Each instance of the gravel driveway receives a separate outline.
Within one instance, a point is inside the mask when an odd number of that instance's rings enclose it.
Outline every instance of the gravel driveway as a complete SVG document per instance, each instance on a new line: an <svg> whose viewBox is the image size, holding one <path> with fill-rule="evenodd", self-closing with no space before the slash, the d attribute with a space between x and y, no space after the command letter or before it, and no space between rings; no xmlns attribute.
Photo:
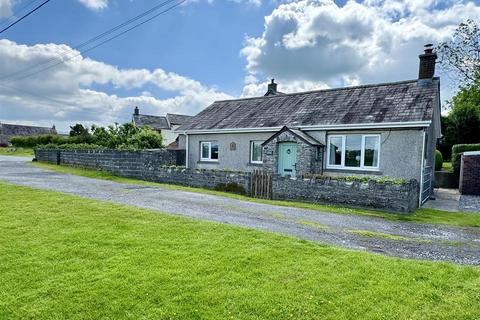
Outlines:
<svg viewBox="0 0 480 320"><path fill-rule="evenodd" d="M87 198L151 209L167 213L280 233L351 249L362 250L398 257L454 262L464 264L480 265L480 228L465 228L404 222L395 222L373 217L337 214L294 208L262 204L203 194L146 186L141 186L94 179L56 172L35 167L28 164L29 159L16 157L0 156L0 179L14 184L62 192ZM385 237L371 232L393 235L395 239Z"/></svg>

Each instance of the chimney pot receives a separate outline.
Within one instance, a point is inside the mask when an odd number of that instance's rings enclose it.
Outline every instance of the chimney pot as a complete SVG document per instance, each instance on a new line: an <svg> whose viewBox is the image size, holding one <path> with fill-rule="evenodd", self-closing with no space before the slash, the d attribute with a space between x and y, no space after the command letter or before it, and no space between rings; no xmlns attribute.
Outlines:
<svg viewBox="0 0 480 320"><path fill-rule="evenodd" d="M433 78L435 74L435 67L436 63L437 55L433 50L433 45L431 44L426 44L425 49L423 54L419 55L420 62L419 67L419 74L418 79L421 80L428 80Z"/></svg>
<svg viewBox="0 0 480 320"><path fill-rule="evenodd" d="M139 109L137 105L134 110L134 115L139 115Z"/></svg>

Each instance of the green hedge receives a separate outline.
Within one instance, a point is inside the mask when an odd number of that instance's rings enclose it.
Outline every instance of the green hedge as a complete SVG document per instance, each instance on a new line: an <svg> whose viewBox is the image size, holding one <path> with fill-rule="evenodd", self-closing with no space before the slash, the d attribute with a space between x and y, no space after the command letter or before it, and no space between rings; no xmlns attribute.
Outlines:
<svg viewBox="0 0 480 320"><path fill-rule="evenodd" d="M50 135L29 136L23 137L13 137L10 142L14 147L27 148L33 148L39 145L54 144L62 144L66 142L68 138L58 135L54 135L52 134Z"/></svg>
<svg viewBox="0 0 480 320"><path fill-rule="evenodd" d="M476 144L462 144L454 145L452 148L452 165L454 172L458 175L460 171L461 161L461 156L463 152L472 151L480 151L480 143Z"/></svg>
<svg viewBox="0 0 480 320"><path fill-rule="evenodd" d="M438 150L436 150L435 155L435 171L440 171L442 169L443 163L443 158L442 153Z"/></svg>
<svg viewBox="0 0 480 320"><path fill-rule="evenodd" d="M49 150L53 149L70 150L104 150L108 148L99 145L82 143L80 144L59 144L49 143L51 144L40 145L35 148L36 149L41 150L45 150L45 149Z"/></svg>

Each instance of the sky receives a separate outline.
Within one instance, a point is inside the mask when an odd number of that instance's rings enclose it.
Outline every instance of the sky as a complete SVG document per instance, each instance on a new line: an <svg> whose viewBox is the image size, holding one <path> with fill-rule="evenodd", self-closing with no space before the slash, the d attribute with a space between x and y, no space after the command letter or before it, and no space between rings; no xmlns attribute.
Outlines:
<svg viewBox="0 0 480 320"><path fill-rule="evenodd" d="M264 95L270 78L275 78L280 91L289 93L316 89L415 79L418 74L418 57L426 43L436 44L450 39L458 24L468 19L480 19L480 1L450 0L368 0L361 1L305 0L295 1L265 0L187 0L171 10L127 33L90 51L82 53L80 44L158 5L163 1L117 0L52 0L36 12L0 35L0 122L48 126L55 125L59 131L66 132L74 123L105 125L130 121L135 105L145 114L163 115L168 112L195 115L216 100ZM4 27L43 0L0 0L0 27ZM455 84L437 67L442 85L442 100L448 99L455 93ZM172 0L171 5L181 0Z"/></svg>

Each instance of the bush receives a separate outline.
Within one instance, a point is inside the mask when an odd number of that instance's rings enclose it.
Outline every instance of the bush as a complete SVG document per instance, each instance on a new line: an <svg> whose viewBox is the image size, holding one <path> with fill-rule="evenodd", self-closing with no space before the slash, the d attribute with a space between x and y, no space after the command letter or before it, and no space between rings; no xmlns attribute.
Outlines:
<svg viewBox="0 0 480 320"><path fill-rule="evenodd" d="M67 142L67 138L63 137L59 135L55 135L41 135L35 136L17 137L13 137L10 142L14 147L27 148L33 148L39 145L52 144L62 144Z"/></svg>
<svg viewBox="0 0 480 320"><path fill-rule="evenodd" d="M442 169L443 163L443 158L442 153L438 150L436 150L435 155L435 171L440 171Z"/></svg>
<svg viewBox="0 0 480 320"><path fill-rule="evenodd" d="M103 150L107 149L103 146L92 144L81 143L79 144L51 144L41 145L35 148L40 150L45 149L50 149L75 150Z"/></svg>
<svg viewBox="0 0 480 320"><path fill-rule="evenodd" d="M463 152L472 151L480 151L480 143L476 144L462 144L454 145L452 148L452 166L455 173L455 174L459 175L460 171L461 161L461 156Z"/></svg>

